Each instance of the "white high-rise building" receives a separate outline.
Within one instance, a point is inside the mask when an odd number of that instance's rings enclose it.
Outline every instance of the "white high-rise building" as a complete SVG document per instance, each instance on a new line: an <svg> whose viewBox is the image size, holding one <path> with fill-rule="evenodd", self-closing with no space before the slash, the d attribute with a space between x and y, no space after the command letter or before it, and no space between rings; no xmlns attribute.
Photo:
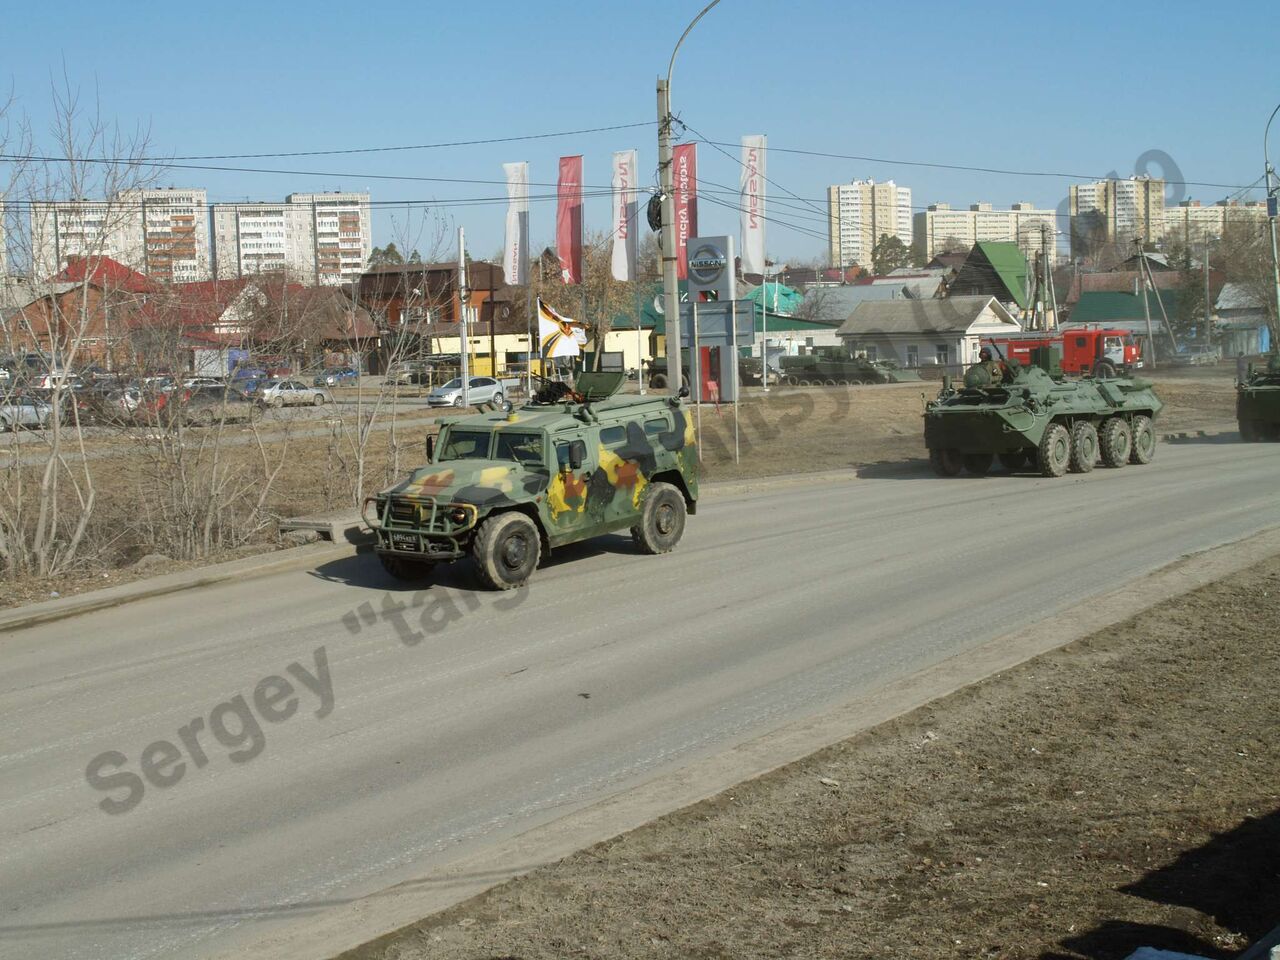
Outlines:
<svg viewBox="0 0 1280 960"><path fill-rule="evenodd" d="M1112 179L1070 186L1069 201L1073 254L1088 256L1099 243L1132 244L1136 238L1145 243L1154 243L1162 239L1165 225L1164 180L1150 177L1134 177L1127 179Z"/></svg>
<svg viewBox="0 0 1280 960"><path fill-rule="evenodd" d="M209 276L209 244L206 193L203 189L160 188L123 190L106 200L40 201L31 205L32 270L35 277L46 278L59 272L72 259L83 257L108 257L160 281L184 282L203 279Z"/></svg>
<svg viewBox="0 0 1280 960"><path fill-rule="evenodd" d="M370 196L366 193L291 194L281 203L214 204L213 213L216 271L220 279L273 270L284 270L300 283L336 285L359 277L372 251Z"/></svg>
<svg viewBox="0 0 1280 960"><path fill-rule="evenodd" d="M1164 237L1166 241L1180 241L1185 244L1203 243L1207 238L1222 237L1231 226L1237 224L1262 226L1266 221L1266 204L1262 201L1249 201L1245 202L1225 200L1206 206L1195 200L1186 200L1164 210Z"/></svg>
<svg viewBox="0 0 1280 960"><path fill-rule="evenodd" d="M829 256L832 265L837 267L857 264L867 268L871 267L873 250L882 235L895 236L908 246L912 243L912 221L911 188L896 185L894 181L856 180L850 183L833 185L828 188L829 220Z"/></svg>
<svg viewBox="0 0 1280 960"><path fill-rule="evenodd" d="M954 247L967 250L976 243L997 241L1016 242L1028 259L1044 249L1051 263L1056 262L1056 211L1049 209L1037 209L1030 202L1014 203L1008 210L997 210L989 203L971 204L967 210L953 209L947 204L935 204L914 215L913 242L927 260L942 250Z"/></svg>

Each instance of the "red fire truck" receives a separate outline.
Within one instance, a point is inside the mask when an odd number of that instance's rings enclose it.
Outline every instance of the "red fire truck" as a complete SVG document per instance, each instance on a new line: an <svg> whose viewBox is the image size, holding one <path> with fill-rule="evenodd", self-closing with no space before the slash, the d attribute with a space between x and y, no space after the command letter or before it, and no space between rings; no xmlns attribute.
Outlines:
<svg viewBox="0 0 1280 960"><path fill-rule="evenodd" d="M994 341L1005 355L1028 365L1033 348L1050 345L1059 345L1062 349L1062 368L1064 373L1076 375L1092 375L1102 378L1126 375L1143 366L1140 345L1128 331L1092 325L1079 327L1071 327L1055 332L1030 331L993 337Z"/></svg>

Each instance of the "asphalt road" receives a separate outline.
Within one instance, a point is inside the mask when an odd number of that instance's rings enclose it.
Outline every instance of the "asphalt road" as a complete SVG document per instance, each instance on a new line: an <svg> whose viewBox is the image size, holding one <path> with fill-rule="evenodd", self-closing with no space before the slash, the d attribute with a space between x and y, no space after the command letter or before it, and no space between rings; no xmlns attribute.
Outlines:
<svg viewBox="0 0 1280 960"><path fill-rule="evenodd" d="M1050 481L1027 476L947 480L912 472L825 485L794 483L758 493L707 499L676 554L655 558L637 556L622 537L563 551L522 594L475 593L466 566L446 571L429 591L404 590L385 578L373 557L170 596L0 637L0 955L19 957L197 957L224 950L281 924L407 878L674 767L847 700L1196 551L1280 524L1280 446L1206 442L1162 446L1155 464ZM112 750L97 772L123 780L110 791L90 787L85 768ZM127 809L104 813L104 799Z"/></svg>

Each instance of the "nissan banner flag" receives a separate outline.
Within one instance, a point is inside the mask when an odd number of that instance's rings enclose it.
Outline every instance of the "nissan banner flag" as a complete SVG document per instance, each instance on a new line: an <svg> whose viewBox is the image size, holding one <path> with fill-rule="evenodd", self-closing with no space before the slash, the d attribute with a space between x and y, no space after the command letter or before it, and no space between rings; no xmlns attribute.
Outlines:
<svg viewBox="0 0 1280 960"><path fill-rule="evenodd" d="M674 215L676 231L677 274L679 279L687 279L687 246L690 238L698 236L697 213L696 143L675 145L673 153Z"/></svg>
<svg viewBox="0 0 1280 960"><path fill-rule="evenodd" d="M529 242L528 165L527 161L503 164L506 177L509 203L507 212L505 230L505 244L503 264L505 283L512 285L523 285L528 283Z"/></svg>
<svg viewBox="0 0 1280 960"><path fill-rule="evenodd" d="M557 254L562 266L562 281L566 284L578 284L582 282L583 232L583 202L582 189L583 159L581 155L561 157L559 162L558 201L556 228Z"/></svg>
<svg viewBox="0 0 1280 960"><path fill-rule="evenodd" d="M637 279L638 194L636 186L637 152L633 150L614 152L613 162L612 195L613 195L611 272L614 279L625 282Z"/></svg>
<svg viewBox="0 0 1280 960"><path fill-rule="evenodd" d="M741 224L741 271L744 275L748 273L765 274L765 160L766 138L764 134L742 137L742 170L740 192Z"/></svg>

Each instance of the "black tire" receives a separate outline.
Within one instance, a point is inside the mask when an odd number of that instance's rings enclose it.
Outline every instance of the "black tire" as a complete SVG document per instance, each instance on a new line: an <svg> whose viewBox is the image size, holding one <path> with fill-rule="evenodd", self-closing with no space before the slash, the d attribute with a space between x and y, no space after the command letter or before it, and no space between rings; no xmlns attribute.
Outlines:
<svg viewBox="0 0 1280 960"><path fill-rule="evenodd" d="M318 393L313 396L313 405L317 407L322 406L325 402L323 394Z"/></svg>
<svg viewBox="0 0 1280 960"><path fill-rule="evenodd" d="M497 404L502 402L504 398L504 394L500 391L496 391L493 395L490 402Z"/></svg>
<svg viewBox="0 0 1280 960"><path fill-rule="evenodd" d="M982 477L988 475L995 457L990 453L979 453L977 454L967 454L962 457L965 471L974 476Z"/></svg>
<svg viewBox="0 0 1280 960"><path fill-rule="evenodd" d="M799 385L799 379L793 375L789 375L785 377L785 383L789 386L795 387Z"/></svg>
<svg viewBox="0 0 1280 960"><path fill-rule="evenodd" d="M1128 462L1132 444L1132 436L1129 424L1122 416L1112 416L1105 421L1100 432L1100 450L1102 461L1107 467L1116 468L1124 466Z"/></svg>
<svg viewBox="0 0 1280 960"><path fill-rule="evenodd" d="M1258 442L1260 438L1259 432L1254 421L1245 419L1239 419L1238 424L1241 441L1249 443Z"/></svg>
<svg viewBox="0 0 1280 960"><path fill-rule="evenodd" d="M964 465L961 455L953 449L941 448L934 448L929 451L930 463L936 475L940 477L954 477L959 475Z"/></svg>
<svg viewBox="0 0 1280 960"><path fill-rule="evenodd" d="M1069 468L1073 473L1087 473L1093 470L1098 458L1099 440L1096 428L1090 421L1080 420L1073 425L1071 432L1071 450Z"/></svg>
<svg viewBox="0 0 1280 960"><path fill-rule="evenodd" d="M460 409L463 405L463 399L460 393L453 402L453 406Z"/></svg>
<svg viewBox="0 0 1280 960"><path fill-rule="evenodd" d="M489 589L508 590L524 585L536 569L541 556L541 542L539 530L533 520L525 514L517 511L509 511L491 516L482 524L473 541L472 554L478 576L482 584Z"/></svg>
<svg viewBox="0 0 1280 960"><path fill-rule="evenodd" d="M1158 439L1153 426L1151 419L1142 414L1134 417L1131 426L1131 448L1127 462L1137 465L1149 464L1154 458Z"/></svg>
<svg viewBox="0 0 1280 960"><path fill-rule="evenodd" d="M379 553L378 557L384 570L395 579L406 582L421 582L431 575L435 563L430 561L407 558L389 554Z"/></svg>
<svg viewBox="0 0 1280 960"><path fill-rule="evenodd" d="M1018 450L1017 451L1002 453L998 457L1003 467L1010 473L1015 473L1024 468L1027 464L1030 458L1026 450Z"/></svg>
<svg viewBox="0 0 1280 960"><path fill-rule="evenodd" d="M633 542L642 553L653 555L668 553L677 545L682 536L686 521L687 510L683 494L674 486L664 482L652 483L645 491L640 520L631 530Z"/></svg>
<svg viewBox="0 0 1280 960"><path fill-rule="evenodd" d="M283 398L279 396L275 396L269 401L269 405L274 409L279 410L284 406Z"/></svg>
<svg viewBox="0 0 1280 960"><path fill-rule="evenodd" d="M667 377L663 374L655 374L650 381L650 386L655 389L665 389L668 384Z"/></svg>
<svg viewBox="0 0 1280 960"><path fill-rule="evenodd" d="M206 428L212 427L214 420L214 415L212 409L206 408L197 412L194 417L194 421L199 425Z"/></svg>
<svg viewBox="0 0 1280 960"><path fill-rule="evenodd" d="M1108 361L1102 361L1095 366L1094 371L1095 378L1100 379L1108 379L1115 378L1116 374L1116 368Z"/></svg>
<svg viewBox="0 0 1280 960"><path fill-rule="evenodd" d="M1061 477L1066 473L1071 457L1071 437L1066 428L1058 423L1052 423L1047 427L1038 447L1038 461L1041 475L1047 477Z"/></svg>

